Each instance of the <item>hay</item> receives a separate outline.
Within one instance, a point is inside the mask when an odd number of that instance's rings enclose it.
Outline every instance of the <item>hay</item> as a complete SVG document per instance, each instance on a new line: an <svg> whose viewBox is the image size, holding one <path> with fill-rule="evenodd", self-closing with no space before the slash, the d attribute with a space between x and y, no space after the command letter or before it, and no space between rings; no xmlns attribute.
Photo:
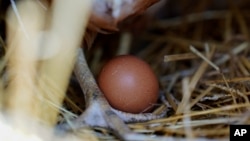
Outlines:
<svg viewBox="0 0 250 141"><path fill-rule="evenodd" d="M200 9L194 8L187 14L164 19L149 20L149 28L136 34L133 30L130 32L131 40L130 53L134 54L144 59L150 64L157 74L161 85L161 93L163 93L171 106L171 110L165 118L155 120L142 123L131 123L127 125L136 133L140 133L141 136L133 136L130 140L184 140L189 138L193 140L228 140L229 136L229 124L249 124L249 71L249 43L248 38L249 30L248 25L249 21L248 10L231 5L226 9L204 10L211 5L212 2ZM120 44L113 41L102 41L103 36L100 36L99 42L93 50L98 50L103 52L97 56L105 56L100 59L99 64L103 64L110 58L117 54L108 54L106 50L123 50L114 48ZM100 67L93 67L92 69L97 75ZM155 107L160 107L164 103L160 102ZM143 26L145 21L136 23ZM178 6L182 7L183 3L177 2ZM88 59L95 58L94 51L92 56ZM122 32L119 39L123 39L123 34ZM128 30L124 30L124 34L128 34ZM198 5L207 2L201 1ZM110 35L110 38L115 38L115 36ZM187 8L182 11L186 13Z"/></svg>
<svg viewBox="0 0 250 141"><path fill-rule="evenodd" d="M128 123L129 128L135 133L127 136L128 140L184 140L188 139L201 141L210 140L228 140L229 136L229 124L250 124L249 115L250 76L249 45L249 29L248 25L250 21L248 13L250 5L246 0L242 0L236 4L226 2L229 8L218 8L218 3L214 3L207 0L197 2L195 7L192 6L192 2L180 0L175 3L170 1L166 7L174 6L173 12L165 8L166 12L172 12L175 14L161 18L157 18L153 20L147 17L141 17L141 20L126 29L122 28L121 32L114 35L100 35L95 42L93 48L87 51L87 55L90 66L96 77L102 65L109 59L118 54L123 54L130 53L139 56L150 64L158 76L161 88L161 96L165 97L170 110L168 114L163 118L141 123ZM84 102L78 99L85 99L73 75L72 76L64 104L64 108L60 107L60 102L64 96L60 96L59 101L51 102L47 102L55 109L61 109L61 116L56 119L58 121L64 121L74 117L84 111ZM71 136L83 136L82 139L91 140L120 140L108 129L99 127L85 128L85 127L72 133L67 133ZM1 83L1 100L5 92L4 87L6 82L3 77ZM160 101L155 106L156 110L153 112L160 112L164 102ZM146 20L149 24L147 27L134 33L134 28L143 27ZM64 79L62 89L58 90L64 94L68 80ZM41 84L44 89L49 88L48 83L43 77ZM55 67L49 64L49 68L53 72ZM0 107L5 108L3 99ZM28 109L31 105L23 107ZM181 7L182 11L176 12ZM49 82L52 86L55 82ZM57 98L50 97L52 100ZM182 12L186 14L178 14ZM50 75L54 76L54 72ZM9 58L8 54L5 55Z"/></svg>

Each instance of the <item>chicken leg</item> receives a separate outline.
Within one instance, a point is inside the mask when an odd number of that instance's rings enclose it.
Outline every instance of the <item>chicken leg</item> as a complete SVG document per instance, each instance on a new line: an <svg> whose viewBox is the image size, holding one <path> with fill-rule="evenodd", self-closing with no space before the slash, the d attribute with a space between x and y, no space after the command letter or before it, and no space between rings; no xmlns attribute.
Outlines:
<svg viewBox="0 0 250 141"><path fill-rule="evenodd" d="M76 119L70 122L72 124L64 124L58 125L58 128L62 130L74 130L86 126L97 126L110 128L115 131L118 136L123 137L131 132L125 123L126 122L132 122L145 121L160 118L164 116L167 111L167 107L160 115L155 115L151 113L135 114L127 113L113 109L108 103L98 86L87 64L83 51L80 47L78 54L77 60L74 71L76 76L85 95L86 106L86 110Z"/></svg>

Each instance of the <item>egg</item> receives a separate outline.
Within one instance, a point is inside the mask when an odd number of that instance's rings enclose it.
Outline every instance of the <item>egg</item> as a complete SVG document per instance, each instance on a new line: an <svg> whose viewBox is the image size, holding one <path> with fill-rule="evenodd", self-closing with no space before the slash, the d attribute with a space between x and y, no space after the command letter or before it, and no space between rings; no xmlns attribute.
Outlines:
<svg viewBox="0 0 250 141"><path fill-rule="evenodd" d="M121 111L131 113L137 113L148 112L153 106L157 102L159 90L159 84L156 76L148 64L142 60L134 56L130 55L122 55L116 57L105 64L100 73L98 79L98 83L100 88L110 105L114 108Z"/></svg>

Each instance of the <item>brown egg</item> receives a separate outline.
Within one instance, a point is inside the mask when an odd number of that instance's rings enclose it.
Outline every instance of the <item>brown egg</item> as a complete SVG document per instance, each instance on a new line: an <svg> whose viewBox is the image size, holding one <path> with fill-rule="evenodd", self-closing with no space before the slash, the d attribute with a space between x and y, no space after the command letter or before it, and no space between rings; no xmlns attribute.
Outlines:
<svg viewBox="0 0 250 141"><path fill-rule="evenodd" d="M106 98L112 107L121 111L132 113L139 113L147 111L152 108L153 104L155 104L158 98L159 85L156 77L149 65L140 59L134 56L130 55L123 55L116 57L107 63L100 72L98 82L100 87Z"/></svg>

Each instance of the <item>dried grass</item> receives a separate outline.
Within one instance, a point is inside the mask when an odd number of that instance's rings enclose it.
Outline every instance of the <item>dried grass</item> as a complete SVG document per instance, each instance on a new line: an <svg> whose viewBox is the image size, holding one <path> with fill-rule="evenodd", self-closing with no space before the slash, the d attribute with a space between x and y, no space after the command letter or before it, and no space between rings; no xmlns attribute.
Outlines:
<svg viewBox="0 0 250 141"><path fill-rule="evenodd" d="M154 21L150 26L150 30L141 31L139 37L132 32L131 34L133 43L130 47L130 53L134 54L144 59L150 64L157 74L159 78L161 86L161 91L165 96L171 107L171 110L165 118L155 120L142 123L131 123L127 125L136 133L140 133L142 136L132 136L131 140L207 140L228 140L229 136L229 124L249 124L249 71L249 43L248 38L249 30L248 23L250 22L247 10L229 4L230 9L224 9L207 11L203 10L206 6L200 9L195 8L184 16L177 17L166 19L159 19ZM105 62L105 58L101 58L99 63ZM109 48L104 43L101 48ZM104 57L105 55L105 49L101 49ZM158 108L164 103L159 102ZM202 5L203 1L198 3ZM98 73L98 70L92 69Z"/></svg>
<svg viewBox="0 0 250 141"><path fill-rule="evenodd" d="M228 9L217 9L210 11L206 11L206 6L210 4L208 0L197 2L197 7L187 10L187 15L175 15L175 18L161 19L154 20L150 26L150 30L142 31L139 36L130 31L121 32L121 40L116 43L115 39L101 40L105 36L100 36L95 45L88 53L89 62L94 74L97 74L101 67L108 59L117 54L124 54L129 52L142 58L150 64L158 76L161 87L161 94L165 96L170 106L170 111L167 116L163 118L141 123L129 123L128 126L136 135L131 134L126 138L133 140L196 140L200 141L211 140L228 140L229 136L229 124L250 124L249 81L250 66L249 55L249 24L250 20L248 15L249 11L230 4ZM82 98L81 91L74 88L79 86L74 82L73 76L70 84L65 102L66 107L73 113L71 113L65 109L61 110L63 116L62 120L73 117L76 113L84 111L84 103L78 100ZM118 140L109 129L94 127L80 130L68 136L85 136L81 139L92 140ZM48 77L41 77L40 83L39 87L45 88L42 93L54 93L53 82L49 82ZM54 101L44 102L54 109L60 109L60 102L63 96L59 98L50 97L49 99ZM58 90L63 94L66 88L65 83L68 82L65 78L61 88ZM21 107L16 106L17 111L32 107L34 105L27 105ZM159 101L155 112L159 112L164 104ZM54 65L48 65L48 69L52 71L50 76L54 76ZM10 100L15 104L19 105L17 97L13 96ZM52 113L56 111L44 109L40 114ZM5 93L4 89L5 81L1 81L1 93ZM107 47L108 45L114 53L107 53ZM185 7L189 3L183 3L179 6ZM13 55L7 52L6 56L9 58ZM5 108L4 99L0 107ZM34 69L27 66L25 69L33 70ZM36 87L35 83L31 83L32 87ZM70 77L68 71L65 77ZM59 78L64 74L58 74ZM41 107L37 107L39 112ZM244 0L241 1L244 6ZM50 86L53 88L51 91Z"/></svg>

